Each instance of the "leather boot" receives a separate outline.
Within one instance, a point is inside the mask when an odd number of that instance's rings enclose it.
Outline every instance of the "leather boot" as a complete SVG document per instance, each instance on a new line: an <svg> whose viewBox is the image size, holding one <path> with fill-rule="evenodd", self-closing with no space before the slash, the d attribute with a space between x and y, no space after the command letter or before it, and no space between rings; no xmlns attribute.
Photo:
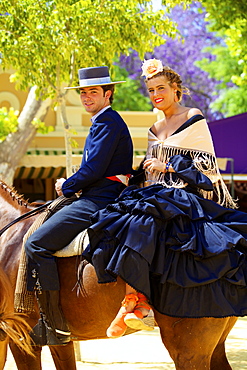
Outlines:
<svg viewBox="0 0 247 370"><path fill-rule="evenodd" d="M38 323L32 330L30 335L36 345L40 346L47 345L62 345L67 344L70 340L70 332L65 318L62 311L59 301L59 291L41 291L41 294L37 294L37 298L40 309L40 313L41 317Z"/></svg>
<svg viewBox="0 0 247 370"><path fill-rule="evenodd" d="M46 327L44 319L42 314L40 312L41 317L38 322L29 334L33 341L34 342L33 345L42 346L43 346L47 345L46 332Z"/></svg>

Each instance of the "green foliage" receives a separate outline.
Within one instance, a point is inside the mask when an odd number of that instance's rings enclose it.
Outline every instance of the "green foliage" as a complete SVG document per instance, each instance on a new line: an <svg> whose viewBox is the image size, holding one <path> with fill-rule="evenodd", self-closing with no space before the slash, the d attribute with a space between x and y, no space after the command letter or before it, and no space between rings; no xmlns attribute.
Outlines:
<svg viewBox="0 0 247 370"><path fill-rule="evenodd" d="M216 111L218 110L226 116L230 116L240 114L247 111L247 87L247 2L244 0L201 0L201 4L205 7L207 14L206 20L209 25L209 30L215 32L224 39L225 43L206 50L214 55L215 59L204 59L196 64L214 78L222 81L215 93L218 97L210 107Z"/></svg>
<svg viewBox="0 0 247 370"><path fill-rule="evenodd" d="M226 117L230 117L238 114L245 113L247 112L247 101L246 88L243 86L239 87L233 87L226 89L222 91L219 97L211 106L213 110L217 111L221 111L224 115Z"/></svg>
<svg viewBox="0 0 247 370"><path fill-rule="evenodd" d="M201 2L207 11L207 19L210 23L210 30L218 32L224 38L231 57L237 59L239 67L239 74L234 77L234 83L239 86L247 84L247 2L244 0L202 0Z"/></svg>
<svg viewBox="0 0 247 370"><path fill-rule="evenodd" d="M6 107L2 107L4 108L0 108L0 142L4 141L8 135L9 134L16 131L18 126L18 116L19 112L14 110L15 109L11 108L10 107L9 112Z"/></svg>
<svg viewBox="0 0 247 370"><path fill-rule="evenodd" d="M237 57L232 55L227 47L223 46L219 46L212 49L210 48L206 48L215 56L215 60L209 62L206 58L196 63L200 68L209 73L209 75L222 83L217 86L217 90L214 94L219 96L210 106L211 109L215 111L219 111L227 117L243 113L247 111L247 103L246 84L238 83L242 72L242 63Z"/></svg>
<svg viewBox="0 0 247 370"><path fill-rule="evenodd" d="M5 107L1 108L0 109L0 142L3 142L9 134L16 132L18 128L18 119L19 111L15 111L12 107L9 110ZM53 126L46 126L45 123L38 119L33 119L32 123L35 127L39 133L46 134L54 130Z"/></svg>
<svg viewBox="0 0 247 370"><path fill-rule="evenodd" d="M78 142L74 139L70 138L71 147L74 148L78 148L79 146Z"/></svg>
<svg viewBox="0 0 247 370"><path fill-rule="evenodd" d="M175 0L171 2L172 1L162 0L162 5L164 5L164 6L169 8L172 2L173 5L173 7L177 5L183 6L184 8L185 10L187 6L187 5L191 4L191 0L182 0L184 1L179 0Z"/></svg>
<svg viewBox="0 0 247 370"><path fill-rule="evenodd" d="M215 31L226 30L230 27L236 25L242 20L247 20L247 4L245 0L201 0L202 5L205 7L208 13L208 17Z"/></svg>
<svg viewBox="0 0 247 370"><path fill-rule="evenodd" d="M34 119L32 122L32 123L35 127L38 133L45 134L47 134L53 131L54 131L54 127L53 126L49 126L45 125L46 124L39 119L35 118Z"/></svg>
<svg viewBox="0 0 247 370"><path fill-rule="evenodd" d="M126 70L118 66L114 66L116 80L121 81L127 81L124 83L116 86L116 92L114 96L114 100L112 106L115 109L119 111L148 111L152 109L152 106L149 98L144 96L139 90L141 87L140 80L133 80L128 78L128 74Z"/></svg>
<svg viewBox="0 0 247 370"><path fill-rule="evenodd" d="M17 70L13 78L20 89L26 89L31 85L39 86L39 92L44 97L60 98L64 91L63 86L77 84L77 70L82 67L101 65L111 66L114 56L123 53L128 53L130 48L137 50L142 56L148 51L152 51L154 47L164 43L163 34L174 35L176 31L171 21L165 16L163 11L153 12L151 2L138 0L73 0L40 0L36 2L28 0L1 0L0 5L0 36L3 67L11 67ZM177 2L171 0L170 5Z"/></svg>
<svg viewBox="0 0 247 370"><path fill-rule="evenodd" d="M215 59L209 61L206 57L200 61L196 62L196 64L205 71L209 73L211 77L212 77L219 81L222 81L222 84L218 86L221 88L226 88L229 82L236 83L236 81L240 75L242 69L241 65L241 61L239 61L237 57L231 55L227 47L220 45L222 46L217 46L213 48L206 48L205 51L207 51L214 55Z"/></svg>

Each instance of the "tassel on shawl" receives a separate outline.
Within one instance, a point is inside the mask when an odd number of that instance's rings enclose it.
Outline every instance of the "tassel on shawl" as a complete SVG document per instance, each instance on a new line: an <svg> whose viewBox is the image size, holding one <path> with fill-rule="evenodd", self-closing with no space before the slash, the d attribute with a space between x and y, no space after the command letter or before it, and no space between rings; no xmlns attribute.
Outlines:
<svg viewBox="0 0 247 370"><path fill-rule="evenodd" d="M168 162L171 156L178 155L189 155L192 159L194 165L196 169L208 177L212 182L214 186L214 191L207 191L200 189L201 195L206 199L212 200L215 194L217 203L227 208L236 208L238 207L235 200L233 200L221 175L218 167L216 157L212 154L196 150L165 146L160 143L153 145L147 155L158 159L163 162ZM174 181L171 173L168 181L163 172L155 171L151 174L146 172L147 181L149 185L153 183L159 183L168 188L172 187L179 188L184 188L187 184L181 178Z"/></svg>

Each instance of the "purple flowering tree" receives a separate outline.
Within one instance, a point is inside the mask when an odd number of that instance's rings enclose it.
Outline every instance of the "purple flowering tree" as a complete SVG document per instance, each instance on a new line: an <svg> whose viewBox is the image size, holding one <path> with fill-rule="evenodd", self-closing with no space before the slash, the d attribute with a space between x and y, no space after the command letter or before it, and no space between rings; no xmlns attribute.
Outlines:
<svg viewBox="0 0 247 370"><path fill-rule="evenodd" d="M183 85L190 89L191 96L184 96L182 104L189 106L198 107L203 113L209 122L223 117L222 113L210 111L210 105L217 97L217 85L221 82L209 77L208 73L200 69L195 63L203 58L207 58L212 61L215 57L207 52L202 52L205 47L222 44L222 40L214 35L214 33L207 31L207 24L205 21L205 11L200 3L194 1L191 6L185 11L181 6L176 6L171 12L170 16L173 21L177 22L179 30L183 40L178 38L174 39L163 36L166 40L165 44L155 48L153 53L146 53L145 59L154 58L162 60L163 65L167 65L179 73L183 81ZM129 56L122 55L119 60L118 66L126 69L131 79L140 81L142 63L137 52L133 50ZM147 95L145 84L142 81L140 90L142 94Z"/></svg>

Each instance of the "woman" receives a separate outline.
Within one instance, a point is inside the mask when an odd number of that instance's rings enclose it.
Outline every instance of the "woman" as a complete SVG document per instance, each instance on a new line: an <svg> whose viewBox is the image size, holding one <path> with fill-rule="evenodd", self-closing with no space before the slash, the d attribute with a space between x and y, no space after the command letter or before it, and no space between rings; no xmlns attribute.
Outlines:
<svg viewBox="0 0 247 370"><path fill-rule="evenodd" d="M165 117L153 125L148 133L148 147L146 159L143 166L146 172L146 187L137 189L131 186L124 191L116 203L95 214L92 219L93 224L89 229L90 245L83 254L95 267L99 283L107 283L115 281L119 275L126 283L126 296L116 317L106 332L109 337L117 337L123 335L127 326L137 329L147 329L142 319L148 314L151 304L158 312L170 316L191 318L208 317L247 316L247 260L247 215L234 209L236 205L229 193L221 177L218 169L211 137L206 122L199 109L185 107L179 104L184 92L189 92L183 86L179 75L168 67L163 67L161 61L152 59L144 62L143 69L150 98L154 106L164 112Z"/></svg>

